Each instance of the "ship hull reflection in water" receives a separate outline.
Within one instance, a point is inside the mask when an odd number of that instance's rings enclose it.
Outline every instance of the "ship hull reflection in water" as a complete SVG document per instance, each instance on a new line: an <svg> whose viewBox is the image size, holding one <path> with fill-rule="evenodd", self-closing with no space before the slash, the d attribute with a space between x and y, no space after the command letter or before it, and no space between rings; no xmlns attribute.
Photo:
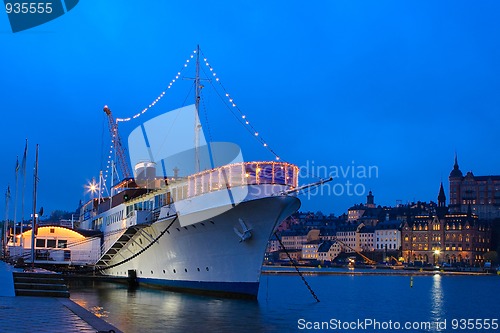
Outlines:
<svg viewBox="0 0 500 333"><path fill-rule="evenodd" d="M285 332L298 331L298 320L325 322L332 319L344 321L371 319L379 321L418 322L447 322L450 330L452 319L469 318L500 319L500 308L494 295L500 294L500 281L498 276L413 276L414 284L411 288L409 275L388 274L383 275L307 275L307 280L320 299L320 303L315 302L297 275L263 275L257 301L232 299L224 299L141 288L130 292L126 286L100 282L87 285L76 285L73 281L70 289L71 299L127 333L144 332L184 332L188 331L247 332ZM434 325L429 332L441 332Z"/></svg>

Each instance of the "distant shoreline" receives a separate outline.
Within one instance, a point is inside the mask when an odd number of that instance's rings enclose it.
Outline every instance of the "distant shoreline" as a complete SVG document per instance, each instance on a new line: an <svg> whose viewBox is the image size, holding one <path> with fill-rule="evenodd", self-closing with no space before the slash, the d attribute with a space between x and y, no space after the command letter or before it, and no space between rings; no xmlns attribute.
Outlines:
<svg viewBox="0 0 500 333"><path fill-rule="evenodd" d="M304 267L299 267L299 271L304 275L378 275L401 276L432 276L438 274L438 275L453 276L493 276L497 274L491 272L470 272L449 271L427 270L390 269L366 269L360 268L349 270L345 269ZM262 273L264 275L290 275L297 274L296 270L292 267L276 266L263 266Z"/></svg>

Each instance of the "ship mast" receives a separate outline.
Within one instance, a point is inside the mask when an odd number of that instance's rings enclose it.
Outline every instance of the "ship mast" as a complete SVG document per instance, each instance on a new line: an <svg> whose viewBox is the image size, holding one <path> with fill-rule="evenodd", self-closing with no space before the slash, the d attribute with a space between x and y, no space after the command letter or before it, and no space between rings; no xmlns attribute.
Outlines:
<svg viewBox="0 0 500 333"><path fill-rule="evenodd" d="M200 172L200 158L199 154L200 138L201 123L200 122L199 112L200 94L202 86L200 84L200 78L199 73L200 69L199 64L199 60L200 50L199 45L197 45L196 54L196 64L195 87L195 129L194 127L195 133L195 140L194 144L195 148L195 173Z"/></svg>
<svg viewBox="0 0 500 333"><path fill-rule="evenodd" d="M200 109L201 91L204 86L199 82L201 82L200 75L200 48L197 44L196 55L196 74L194 79L195 85L195 110L196 108L195 117L195 140L194 144L195 148L195 173L201 172L200 153L200 134L202 126L200 120ZM214 168L214 162L213 155L211 147L210 142L206 143L211 168Z"/></svg>

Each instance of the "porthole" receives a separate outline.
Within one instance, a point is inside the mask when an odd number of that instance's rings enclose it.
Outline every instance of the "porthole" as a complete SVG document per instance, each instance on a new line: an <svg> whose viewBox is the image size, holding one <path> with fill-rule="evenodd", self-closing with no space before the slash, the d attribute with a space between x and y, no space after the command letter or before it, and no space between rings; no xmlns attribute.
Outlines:
<svg viewBox="0 0 500 333"><path fill-rule="evenodd" d="M186 267L185 270L186 274L188 271Z"/></svg>
<svg viewBox="0 0 500 333"><path fill-rule="evenodd" d="M167 271L163 270L163 274L167 273L165 272Z"/></svg>
<svg viewBox="0 0 500 333"><path fill-rule="evenodd" d="M142 275L142 271L140 271L141 276Z"/></svg>
<svg viewBox="0 0 500 333"><path fill-rule="evenodd" d="M197 271L200 272L200 268L197 268Z"/></svg>
<svg viewBox="0 0 500 333"><path fill-rule="evenodd" d="M151 270L151 274L153 274L153 270Z"/></svg>
<svg viewBox="0 0 500 333"><path fill-rule="evenodd" d="M177 270L173 269L173 273L176 273L176 271Z"/></svg>
<svg viewBox="0 0 500 333"><path fill-rule="evenodd" d="M143 244L142 240L143 239L139 238L139 241L141 245Z"/></svg>
<svg viewBox="0 0 500 333"><path fill-rule="evenodd" d="M209 271L209 267L206 267L206 271Z"/></svg>

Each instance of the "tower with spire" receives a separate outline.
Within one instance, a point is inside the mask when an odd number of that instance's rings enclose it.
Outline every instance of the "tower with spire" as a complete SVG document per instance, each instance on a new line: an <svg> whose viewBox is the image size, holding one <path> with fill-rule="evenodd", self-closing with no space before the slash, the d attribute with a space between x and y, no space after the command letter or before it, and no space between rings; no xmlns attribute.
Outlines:
<svg viewBox="0 0 500 333"><path fill-rule="evenodd" d="M458 158L455 152L455 160L453 169L450 173L449 177L450 189L450 198L449 207L451 212L461 212L461 194L460 192L461 188L461 184L464 178L458 164Z"/></svg>
<svg viewBox="0 0 500 333"><path fill-rule="evenodd" d="M444 190L443 184L441 181L438 197L438 206L436 210L436 213L439 218L443 218L448 212L448 208L446 205L446 196Z"/></svg>
<svg viewBox="0 0 500 333"><path fill-rule="evenodd" d="M373 195L371 190L370 190L367 196L367 198L366 207L373 208L375 208L374 197L374 195Z"/></svg>

